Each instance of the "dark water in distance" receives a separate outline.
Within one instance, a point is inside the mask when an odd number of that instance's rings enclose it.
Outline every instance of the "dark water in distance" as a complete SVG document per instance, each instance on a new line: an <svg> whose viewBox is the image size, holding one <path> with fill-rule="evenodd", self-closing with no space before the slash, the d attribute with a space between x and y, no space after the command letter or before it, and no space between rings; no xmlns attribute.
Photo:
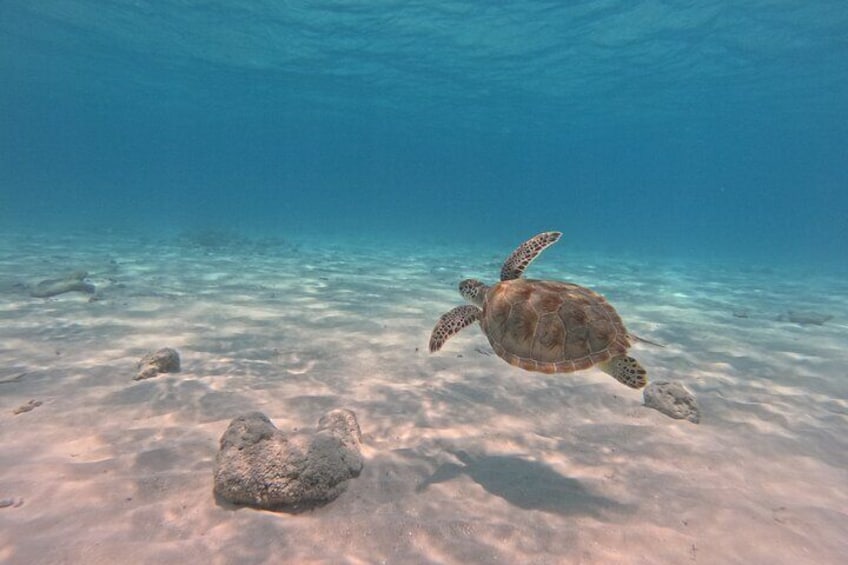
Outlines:
<svg viewBox="0 0 848 565"><path fill-rule="evenodd" d="M329 1L316 2L85 0L2 0L0 8L0 222L3 229L51 230L81 229L167 233L221 226L252 233L327 234L386 242L390 236L409 241L486 240L507 247L542 229L563 229L578 248L643 255L841 266L848 240L848 4L842 0L793 1L375 2Z"/></svg>

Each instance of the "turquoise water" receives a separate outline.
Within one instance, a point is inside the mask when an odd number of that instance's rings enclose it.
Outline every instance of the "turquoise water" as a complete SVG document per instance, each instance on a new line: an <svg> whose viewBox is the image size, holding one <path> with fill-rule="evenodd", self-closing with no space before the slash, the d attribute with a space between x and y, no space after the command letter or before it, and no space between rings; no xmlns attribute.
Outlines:
<svg viewBox="0 0 848 565"><path fill-rule="evenodd" d="M390 237L414 244L483 240L505 248L545 229L560 229L583 251L612 251L629 255L840 267L848 235L848 5L844 1L650 2L241 2L3 0L0 9L0 220L7 229L61 232L71 230L162 234L225 227L241 233L289 236L306 233L386 243Z"/></svg>
<svg viewBox="0 0 848 565"><path fill-rule="evenodd" d="M841 563L848 552L846 338L848 308L848 4L845 0L569 1L0 0L0 487L0 563L249 563L260 562L455 563ZM494 283L506 256L522 241L546 229L564 231L564 238L530 266L528 277L573 281L606 295L632 332L663 347L638 342L632 350L654 382L680 382L698 398L702 423L673 420L642 404L643 396L594 369L555 376L523 371L497 358L480 327L469 327L432 355L426 346L440 314L463 302L456 284L468 276ZM365 468L343 496L300 517L233 508L212 497L212 473L219 439L234 416L260 409L282 430L310 430L324 411L338 406L356 411L363 433ZM135 382L138 359L164 346L180 351L182 372ZM97 292L33 297L34 287L84 270Z"/></svg>

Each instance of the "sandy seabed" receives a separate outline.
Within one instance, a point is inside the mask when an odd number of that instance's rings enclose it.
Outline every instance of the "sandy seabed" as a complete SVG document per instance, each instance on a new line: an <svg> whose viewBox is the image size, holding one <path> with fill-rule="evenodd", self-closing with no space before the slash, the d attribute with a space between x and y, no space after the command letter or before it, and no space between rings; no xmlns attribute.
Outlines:
<svg viewBox="0 0 848 565"><path fill-rule="evenodd" d="M841 564L848 551L848 287L844 273L787 272L765 267L625 260L580 254L564 240L530 267L531 277L569 279L606 294L634 333L667 346L637 345L633 350L654 381L679 380L698 396L701 424L671 419L642 405L642 397L594 368L577 374L546 376L513 368L494 356L478 327L468 328L433 356L425 348L437 316L461 302L455 283L469 275L493 281L509 248L473 252L454 245L384 248L316 241L232 241L197 237L166 240L4 235L0 247L0 447L0 563L64 563L674 563ZM313 427L324 412L337 406L355 410L362 430L365 467L341 497L326 506L297 515L240 508L216 500L212 492L212 470L220 436L234 416L262 410L282 431ZM97 294L67 293L48 299L29 297L25 285L79 269L88 270ZM168 346L181 352L182 372L134 382L137 361L147 352ZM822 325L791 323L784 314L789 310L823 312L834 317ZM42 403L28 412L14 413L31 400Z"/></svg>

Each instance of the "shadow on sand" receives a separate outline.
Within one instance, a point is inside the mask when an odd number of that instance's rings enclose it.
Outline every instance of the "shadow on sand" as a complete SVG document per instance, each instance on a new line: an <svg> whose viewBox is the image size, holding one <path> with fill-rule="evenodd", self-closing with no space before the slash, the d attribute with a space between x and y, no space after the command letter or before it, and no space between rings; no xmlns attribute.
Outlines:
<svg viewBox="0 0 848 565"><path fill-rule="evenodd" d="M431 485L452 480L461 475L466 475L490 493L503 499L513 505L526 510L538 510L563 515L586 515L598 517L607 512L623 513L631 510L629 506L593 493L578 480L563 476L544 463L530 461L514 456L486 455L473 456L462 450L449 450L462 464L446 463L441 465L417 487L419 493Z"/></svg>

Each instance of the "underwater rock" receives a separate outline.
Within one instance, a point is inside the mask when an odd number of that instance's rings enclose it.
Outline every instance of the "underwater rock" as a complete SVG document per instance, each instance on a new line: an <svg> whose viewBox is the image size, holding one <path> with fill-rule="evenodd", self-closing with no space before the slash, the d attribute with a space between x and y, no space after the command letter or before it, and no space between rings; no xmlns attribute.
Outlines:
<svg viewBox="0 0 848 565"><path fill-rule="evenodd" d="M354 413L346 409L335 409L322 416L315 434L299 433L290 436L278 430L262 412L253 412L235 418L222 436L214 470L214 493L231 503L265 509L295 512L328 503L344 492L350 479L359 475L364 463L360 452L361 438L360 429Z"/></svg>
<svg viewBox="0 0 848 565"><path fill-rule="evenodd" d="M180 372L180 360L178 352L171 348L161 348L155 352L146 354L138 363L138 373L133 380L141 380L157 376L161 373Z"/></svg>
<svg viewBox="0 0 848 565"><path fill-rule="evenodd" d="M30 400L29 402L18 407L13 410L13 414L17 415L28 412L32 410L37 407L42 405L42 402L37 400Z"/></svg>
<svg viewBox="0 0 848 565"><path fill-rule="evenodd" d="M671 418L680 419L686 419L694 423L700 423L700 411L694 395L678 382L655 382L650 384L644 389L643 396L645 406L655 409Z"/></svg>
<svg viewBox="0 0 848 565"><path fill-rule="evenodd" d="M89 274L84 271L77 271L64 278L60 279L49 279L41 281L34 285L29 292L32 297L45 298L72 291L77 291L92 294L95 292L95 286L91 283L84 280Z"/></svg>
<svg viewBox="0 0 848 565"><path fill-rule="evenodd" d="M779 316L777 321L787 321L803 325L822 325L829 320L834 319L832 315L820 313L812 311L797 311L791 310L786 313Z"/></svg>
<svg viewBox="0 0 848 565"><path fill-rule="evenodd" d="M8 508L6 507L18 508L23 505L24 502L23 498L4 498L0 500L0 508Z"/></svg>

